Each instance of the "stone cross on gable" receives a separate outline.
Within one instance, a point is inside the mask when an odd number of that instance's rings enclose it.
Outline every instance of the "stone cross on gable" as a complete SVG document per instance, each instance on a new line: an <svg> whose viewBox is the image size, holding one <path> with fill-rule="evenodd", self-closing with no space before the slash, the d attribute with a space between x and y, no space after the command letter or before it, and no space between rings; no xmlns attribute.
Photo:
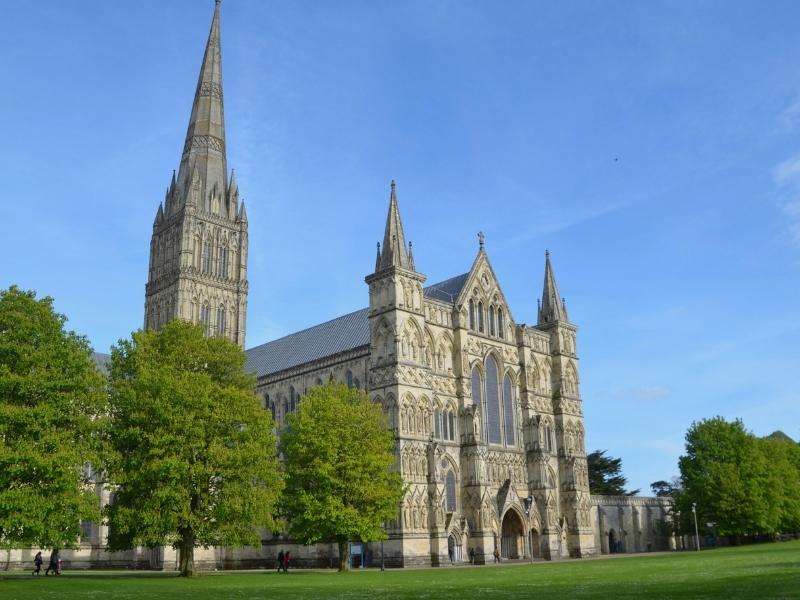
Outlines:
<svg viewBox="0 0 800 600"><path fill-rule="evenodd" d="M482 250L483 249L485 244L485 235L483 231L478 231L479 246Z"/></svg>

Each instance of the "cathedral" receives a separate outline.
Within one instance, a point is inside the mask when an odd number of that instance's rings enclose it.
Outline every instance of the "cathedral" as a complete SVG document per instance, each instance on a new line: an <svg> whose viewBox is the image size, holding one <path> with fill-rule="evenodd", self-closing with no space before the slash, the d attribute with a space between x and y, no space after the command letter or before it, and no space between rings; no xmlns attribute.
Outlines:
<svg viewBox="0 0 800 600"><path fill-rule="evenodd" d="M576 332L558 288L550 255L545 253L543 284L535 326L515 321L479 233L477 252L465 272L429 285L406 240L395 182L391 183L382 242L378 244L374 272L365 275L365 308L247 350L246 369L257 376L257 395L280 427L311 387L335 380L366 391L383 408L396 439L396 466L408 488L384 543L364 543L366 561L391 566L436 566L473 560L477 564L491 562L496 550L503 559L553 559L666 549L671 546L663 528L667 506L657 498L591 496L589 490ZM247 294L248 219L234 176L227 166L220 30L220 0L216 1L180 163L154 218L145 300L144 328L156 329L175 317L202 324L209 335L225 336L245 349ZM264 532L260 549L198 548L195 561L210 567L265 566L282 550L291 550L297 566L325 566L336 563L336 543L301 546L280 532ZM178 560L172 548L144 549L121 553L105 553L106 525L85 523L81 548L63 555L74 566L130 566L173 569ZM98 486L99 501L108 503L111 492Z"/></svg>

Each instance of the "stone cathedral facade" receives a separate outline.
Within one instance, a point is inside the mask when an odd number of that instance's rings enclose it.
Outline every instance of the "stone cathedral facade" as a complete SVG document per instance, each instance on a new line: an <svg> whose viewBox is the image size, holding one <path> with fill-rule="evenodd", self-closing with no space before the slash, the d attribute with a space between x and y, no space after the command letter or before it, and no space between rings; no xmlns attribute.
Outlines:
<svg viewBox="0 0 800 600"><path fill-rule="evenodd" d="M558 289L549 253L545 255L543 286L538 306L523 307L522 313L537 315L535 326L516 320L492 267L482 233L477 253L465 273L428 285L422 264L418 270L403 228L396 186L392 181L382 242L378 246L374 271L355 284L364 286L365 308L246 351L248 370L256 374L258 396L280 426L311 387L335 380L364 390L383 407L396 439L396 466L408 488L394 520L387 524L388 541L366 545L367 560L378 564L381 550L388 566L439 565L469 561L491 563L496 549L504 559L583 557L601 553L665 550L671 545L659 526L668 516L664 499L590 496L576 329ZM220 33L220 0L216 2L178 172L174 174L154 220L145 298L145 328L156 329L175 317L203 324L208 334L226 336L244 348L247 301L248 219L232 172L227 170ZM295 566L326 566L336 563L336 543L302 547L279 532L263 532L261 548L197 548L195 562L210 568L261 567L272 563L280 549L292 551ZM67 567L105 566L171 569L177 566L177 553L169 547L106 553L107 525L82 522L81 546L62 554ZM8 552L7 564L28 565L37 549ZM99 483L95 486L100 504L113 502L112 490ZM102 367L109 356L96 355Z"/></svg>

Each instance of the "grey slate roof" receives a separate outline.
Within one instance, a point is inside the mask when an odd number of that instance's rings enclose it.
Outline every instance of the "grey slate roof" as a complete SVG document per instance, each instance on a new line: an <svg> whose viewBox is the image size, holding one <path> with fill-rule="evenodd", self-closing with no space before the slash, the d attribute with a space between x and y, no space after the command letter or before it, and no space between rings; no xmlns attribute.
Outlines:
<svg viewBox="0 0 800 600"><path fill-rule="evenodd" d="M467 272L439 283L429 286L424 289L424 295L432 299L454 303L464 286L469 275L469 272Z"/></svg>
<svg viewBox="0 0 800 600"><path fill-rule="evenodd" d="M247 358L245 367L246 371L255 373L259 377L288 369L303 364L369 344L369 332L368 309L365 308L253 348L246 351Z"/></svg>
<svg viewBox="0 0 800 600"><path fill-rule="evenodd" d="M365 308L250 349L246 351L246 371L253 373L260 377L276 373L330 356L368 345L370 332L368 315L369 309ZM467 280L467 273L424 288L425 297L453 303Z"/></svg>

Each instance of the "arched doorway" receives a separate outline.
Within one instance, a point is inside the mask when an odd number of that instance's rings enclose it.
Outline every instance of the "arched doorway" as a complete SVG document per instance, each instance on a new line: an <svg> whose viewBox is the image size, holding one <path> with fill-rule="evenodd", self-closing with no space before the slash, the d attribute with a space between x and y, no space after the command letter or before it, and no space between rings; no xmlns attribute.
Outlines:
<svg viewBox="0 0 800 600"><path fill-rule="evenodd" d="M448 556L451 562L460 562L463 560L462 553L462 547L460 537L454 532L448 536Z"/></svg>
<svg viewBox="0 0 800 600"><path fill-rule="evenodd" d="M613 554L618 552L618 539L615 531L613 528L609 530L608 537L608 544L609 554Z"/></svg>
<svg viewBox="0 0 800 600"><path fill-rule="evenodd" d="M502 522L501 545L501 557L505 559L516 559L525 556L524 544L525 540L523 523L521 518L515 510L509 510L505 515Z"/></svg>

